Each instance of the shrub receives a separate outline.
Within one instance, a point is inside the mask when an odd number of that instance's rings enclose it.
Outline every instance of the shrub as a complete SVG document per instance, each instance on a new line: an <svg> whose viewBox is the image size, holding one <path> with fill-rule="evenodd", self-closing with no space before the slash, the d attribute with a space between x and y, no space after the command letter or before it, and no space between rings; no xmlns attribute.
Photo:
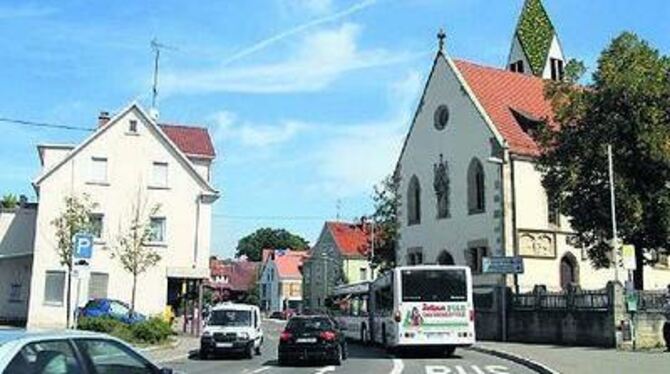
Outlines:
<svg viewBox="0 0 670 374"><path fill-rule="evenodd" d="M123 322L107 317L81 317L78 322L78 329L110 334L121 325L123 325Z"/></svg>
<svg viewBox="0 0 670 374"><path fill-rule="evenodd" d="M172 335L172 330L170 324L160 318L153 317L135 324L131 326L132 333L135 339L142 342L153 344L162 342Z"/></svg>

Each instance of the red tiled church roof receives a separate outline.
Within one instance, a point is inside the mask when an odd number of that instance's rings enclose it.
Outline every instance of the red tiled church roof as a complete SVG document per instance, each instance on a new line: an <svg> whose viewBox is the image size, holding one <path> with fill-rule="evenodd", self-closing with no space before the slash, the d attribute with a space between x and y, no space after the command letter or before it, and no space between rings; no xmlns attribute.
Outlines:
<svg viewBox="0 0 670 374"><path fill-rule="evenodd" d="M508 143L512 153L537 157L540 153L540 148L530 135L523 130L512 111L526 115L530 115L538 119L552 121L553 113L550 102L544 98L544 85L546 81L540 78L491 67L487 67L463 60L454 60L458 69L499 132Z"/></svg>
<svg viewBox="0 0 670 374"><path fill-rule="evenodd" d="M209 158L215 157L215 151L207 129L205 128L171 124L160 124L159 126L171 141L185 154L189 156L199 156Z"/></svg>
<svg viewBox="0 0 670 374"><path fill-rule="evenodd" d="M327 222L326 224L342 255L345 256L364 256L367 254L369 245L368 242L369 236L368 238L369 232L367 228L360 224L356 224L341 222Z"/></svg>

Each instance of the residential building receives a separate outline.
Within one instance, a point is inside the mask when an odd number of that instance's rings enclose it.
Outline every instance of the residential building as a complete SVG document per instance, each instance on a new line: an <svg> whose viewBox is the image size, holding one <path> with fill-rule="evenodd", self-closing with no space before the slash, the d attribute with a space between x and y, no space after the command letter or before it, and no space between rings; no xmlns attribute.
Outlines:
<svg viewBox="0 0 670 374"><path fill-rule="evenodd" d="M24 204L15 208L9 209L0 207L0 324L13 324L20 325L25 324L30 293L30 280L32 264L32 254L34 241L35 225L37 214L37 204Z"/></svg>
<svg viewBox="0 0 670 374"><path fill-rule="evenodd" d="M210 260L210 278L206 285L214 292L214 301L239 301L245 299L256 287L259 277L260 262L248 261L246 259L232 260L220 260L213 256Z"/></svg>
<svg viewBox="0 0 670 374"><path fill-rule="evenodd" d="M276 250L263 250L263 256L264 260L260 278L260 295L261 309L268 312L291 310L298 310L302 309L302 277L301 268L304 260L308 257L308 253L304 251L298 251L287 249L278 249Z"/></svg>
<svg viewBox="0 0 670 374"><path fill-rule="evenodd" d="M303 266L303 290L304 308L316 310L323 308L327 297L332 287L341 284L347 284L374 279L375 273L368 259L369 252L370 226L359 223L333 222L326 222L317 241L312 249L311 255L305 262Z"/></svg>
<svg viewBox="0 0 670 374"><path fill-rule="evenodd" d="M527 0L524 5L511 48L510 60L503 69L450 58L444 47L444 33L439 35L440 45L414 118L403 146L396 169L400 182L402 201L400 220L400 239L397 259L400 264L436 263L445 264L467 264L472 268L476 285L494 285L503 282L503 276L482 274L482 258L489 256L522 256L526 271L517 277L520 290L530 290L535 284L544 284L551 290L559 290L573 283L585 288L601 288L614 277L614 265L606 269L595 269L590 262L585 249L576 247L568 218L560 215L541 183L542 176L535 166L540 149L531 132L543 119L553 119L551 104L544 97L543 90L547 79L561 79L564 55L554 27L539 0ZM646 288L661 288L670 282L670 270L666 261L645 272ZM625 271L620 268L621 280L625 279Z"/></svg>
<svg viewBox="0 0 670 374"><path fill-rule="evenodd" d="M90 276L79 282L72 280L72 309L76 307L75 295L79 294L80 306L90 298L107 297L131 302L132 277L112 255L120 235L127 230L136 209L151 223L152 241L146 244L161 255L158 264L139 276L135 310L148 315L162 313L167 304L178 305L185 289L193 289L209 276L211 208L220 195L211 183L210 169L216 153L206 128L159 124L137 104L131 104L112 117L102 112L95 132L78 145L61 145L45 144L37 146L42 170L33 183L38 199L36 213L22 208L15 213L14 221L27 226L34 221L34 228L25 229L25 237L19 240L20 245L11 244L9 250L13 262L20 261L23 268L30 266L29 275L24 274L19 278L31 280L21 284L21 300L27 299L27 309L21 312L30 327L65 327L66 315L68 273L57 253L56 229L52 223L64 210L66 196L87 196L94 205L94 212L90 218L94 224L95 245L90 264ZM0 267L10 266L1 260ZM153 207L158 207L154 214L150 216Z"/></svg>

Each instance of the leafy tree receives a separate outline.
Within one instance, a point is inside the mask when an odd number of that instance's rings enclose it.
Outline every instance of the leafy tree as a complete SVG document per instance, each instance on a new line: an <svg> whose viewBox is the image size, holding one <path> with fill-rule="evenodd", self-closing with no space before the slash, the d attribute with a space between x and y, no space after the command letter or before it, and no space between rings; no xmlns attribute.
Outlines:
<svg viewBox="0 0 670 374"><path fill-rule="evenodd" d="M138 196L137 202L132 208L132 216L129 227L121 231L116 242L112 248L111 257L118 259L124 269L132 275L132 291L130 308L131 314L135 309L137 281L139 276L158 263L161 259L161 257L152 246L148 245L152 240L153 234L150 222L150 217L156 214L160 210L160 205L154 205L146 213L145 204L141 203Z"/></svg>
<svg viewBox="0 0 670 374"><path fill-rule="evenodd" d="M19 198L14 194L5 194L0 202L0 206L7 209L11 209L15 208L18 204L19 202Z"/></svg>
<svg viewBox="0 0 670 374"><path fill-rule="evenodd" d="M80 196L71 195L64 198L65 209L50 224L56 228L55 234L57 242L56 250L58 254L60 264L67 267L66 326L70 327L71 307L71 286L73 262L73 238L75 234L83 232L91 232L92 228L90 218L92 211L96 205L90 201L89 195Z"/></svg>
<svg viewBox="0 0 670 374"><path fill-rule="evenodd" d="M243 298L241 301L247 304L259 306L260 304L260 288L258 280L256 278L252 284L247 293Z"/></svg>
<svg viewBox="0 0 670 374"><path fill-rule="evenodd" d="M389 269L395 266L396 258L395 258L399 236L399 223L398 218L400 202L400 195L398 190L399 184L399 178L395 175L389 175L377 185L374 188L374 192L372 197L374 205L374 212L371 217L374 224L375 235L373 239L369 239L369 245L373 245L372 240L374 240L374 256L371 260L375 265L379 266L381 270Z"/></svg>
<svg viewBox="0 0 670 374"><path fill-rule="evenodd" d="M238 243L236 251L236 257L246 255L249 261L261 261L262 253L262 249L285 249L304 250L309 247L308 241L303 238L284 229L262 228L249 235L241 239Z"/></svg>
<svg viewBox="0 0 670 374"><path fill-rule="evenodd" d="M543 173L543 184L561 212L569 217L578 243L588 249L590 259L597 267L609 267L612 238L607 153L607 145L612 144L618 232L623 242L635 245L637 252L636 288L643 288L643 265L657 261L659 251L667 253L670 236L670 127L670 58L664 56L634 34L626 32L614 39L601 55L591 83L582 88L575 85L584 70L582 63L569 63L565 82L547 83L545 92L554 109L554 121L541 126L537 134L544 149L538 166Z"/></svg>

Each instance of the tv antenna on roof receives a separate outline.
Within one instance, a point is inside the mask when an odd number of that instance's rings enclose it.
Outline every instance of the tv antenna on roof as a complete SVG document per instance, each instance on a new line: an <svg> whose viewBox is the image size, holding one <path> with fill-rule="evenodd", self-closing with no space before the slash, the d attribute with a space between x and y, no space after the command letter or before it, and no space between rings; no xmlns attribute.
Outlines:
<svg viewBox="0 0 670 374"><path fill-rule="evenodd" d="M150 45L154 53L154 68L153 79L152 96L151 115L155 121L158 117L157 99L158 93L158 80L159 62L161 50L177 50L177 48L164 44L160 43L157 38L151 39Z"/></svg>

